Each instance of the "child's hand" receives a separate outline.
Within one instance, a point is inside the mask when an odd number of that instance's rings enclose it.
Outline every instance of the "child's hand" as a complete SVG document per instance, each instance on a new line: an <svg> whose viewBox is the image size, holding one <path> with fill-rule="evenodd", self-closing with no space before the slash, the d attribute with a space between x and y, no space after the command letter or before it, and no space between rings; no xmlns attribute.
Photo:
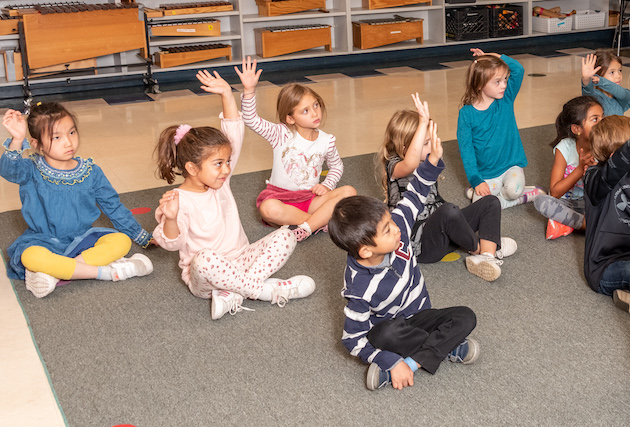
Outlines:
<svg viewBox="0 0 630 427"><path fill-rule="evenodd" d="M413 386L414 382L414 373L405 362L400 362L390 371L392 382L392 386L396 389L401 390L405 387L409 386Z"/></svg>
<svg viewBox="0 0 630 427"><path fill-rule="evenodd" d="M585 173L588 167L596 164L597 162L593 156L592 152L584 153L584 149L582 147L579 151L579 162L578 169L582 170L582 175Z"/></svg>
<svg viewBox="0 0 630 427"><path fill-rule="evenodd" d="M20 144L22 143L26 136L27 125L24 117L21 112L15 110L9 109L5 114L2 121L3 126L8 130L12 137L13 141Z"/></svg>
<svg viewBox="0 0 630 427"><path fill-rule="evenodd" d="M321 196L325 194L331 190L325 186L321 184L317 184L311 188L310 191L314 194L318 196Z"/></svg>
<svg viewBox="0 0 630 427"><path fill-rule="evenodd" d="M162 211L164 215L167 220L176 220L178 215L179 207L179 194L177 190L170 190L165 193L159 201L159 207Z"/></svg>
<svg viewBox="0 0 630 427"><path fill-rule="evenodd" d="M254 58L253 62L249 56L245 60L244 58L242 65L242 71L239 70L238 67L234 67L243 85L243 91L244 95L253 95L263 69L256 70L257 62Z"/></svg>
<svg viewBox="0 0 630 427"><path fill-rule="evenodd" d="M443 149L440 138L437 135L437 124L430 120L428 129L428 133L431 139L431 151L428 157L429 162L435 166L437 166L439 161L443 155Z"/></svg>
<svg viewBox="0 0 630 427"><path fill-rule="evenodd" d="M199 70L196 76L198 80L202 83L201 89L207 92L212 93L218 94L224 96L232 93L232 89L230 85L219 75L217 71L213 71L214 76L206 70Z"/></svg>
<svg viewBox="0 0 630 427"><path fill-rule="evenodd" d="M473 54L474 57L478 56L489 55L495 56L499 58L500 58L501 55L496 53L486 53L482 50L478 48L471 48L470 50Z"/></svg>
<svg viewBox="0 0 630 427"><path fill-rule="evenodd" d="M491 192L489 186L486 182L482 182L482 183L475 187L475 193L479 196L486 196L491 195Z"/></svg>
<svg viewBox="0 0 630 427"><path fill-rule="evenodd" d="M599 77L596 73L602 68L600 67L595 67L596 62L597 58L595 54L590 54L582 58L582 82L584 86L588 85L591 80L594 84L599 82Z"/></svg>
<svg viewBox="0 0 630 427"><path fill-rule="evenodd" d="M426 101L422 102L419 97L419 95L416 91L416 93L411 95L417 110L420 118L420 122L424 123L425 125L429 122L430 118L428 104Z"/></svg>

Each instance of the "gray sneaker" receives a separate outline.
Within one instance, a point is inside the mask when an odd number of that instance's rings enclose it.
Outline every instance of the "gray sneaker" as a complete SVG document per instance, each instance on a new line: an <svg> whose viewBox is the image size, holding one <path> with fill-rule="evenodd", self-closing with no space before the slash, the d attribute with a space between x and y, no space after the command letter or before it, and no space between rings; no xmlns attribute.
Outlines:
<svg viewBox="0 0 630 427"><path fill-rule="evenodd" d="M469 272L487 281L494 281L500 276L501 272L500 266L502 262L489 253L485 253L481 254L468 256L466 259L466 266Z"/></svg>

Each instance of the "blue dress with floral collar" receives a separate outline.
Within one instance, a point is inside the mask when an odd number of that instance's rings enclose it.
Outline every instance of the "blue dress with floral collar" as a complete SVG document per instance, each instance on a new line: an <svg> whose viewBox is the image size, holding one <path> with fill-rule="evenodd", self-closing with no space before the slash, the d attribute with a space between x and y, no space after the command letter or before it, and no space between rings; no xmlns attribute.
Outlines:
<svg viewBox="0 0 630 427"><path fill-rule="evenodd" d="M24 280L25 270L21 262L21 254L27 248L35 245L44 247L57 254L68 256L83 241L92 233L102 234L119 231L125 234L138 244L146 248L151 238L151 234L144 230L131 213L120 201L119 196L102 171L91 158L85 159L76 156L77 166L70 170L59 170L50 166L40 154L34 154L27 158L22 158L23 151L31 147L25 138L21 150L8 150L10 138L3 145L6 150L0 158L0 175L9 181L20 185L19 192L22 205L21 213L29 228L8 248L9 262L8 277ZM100 217L101 211L108 217L116 229L93 228L92 224Z"/></svg>

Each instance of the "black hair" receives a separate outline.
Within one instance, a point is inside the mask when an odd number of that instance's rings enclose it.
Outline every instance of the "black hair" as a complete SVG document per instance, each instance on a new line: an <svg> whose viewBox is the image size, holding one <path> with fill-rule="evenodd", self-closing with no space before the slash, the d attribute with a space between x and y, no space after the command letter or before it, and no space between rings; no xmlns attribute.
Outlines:
<svg viewBox="0 0 630 427"><path fill-rule="evenodd" d="M377 235L377 226L382 220L384 216L388 211L387 206L381 201L373 197L361 196L353 196L340 200L335 207L331 218L328 224L329 235L334 243L340 248L356 259L360 259L358 251L362 246L375 245L374 237Z"/></svg>
<svg viewBox="0 0 630 427"><path fill-rule="evenodd" d="M587 119L588 110L595 105L602 106L597 99L591 96L580 96L570 100L564 104L561 113L557 116L555 126L556 126L557 136L550 144L553 149L562 139L570 137L570 138L577 139L577 135L574 134L571 128L573 124L582 126L585 119Z"/></svg>

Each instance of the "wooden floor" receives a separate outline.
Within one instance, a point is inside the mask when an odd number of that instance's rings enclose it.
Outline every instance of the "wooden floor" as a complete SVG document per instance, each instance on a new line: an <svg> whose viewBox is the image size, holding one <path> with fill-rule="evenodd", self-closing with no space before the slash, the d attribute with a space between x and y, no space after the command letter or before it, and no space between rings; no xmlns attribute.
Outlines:
<svg viewBox="0 0 630 427"><path fill-rule="evenodd" d="M448 68L432 71L421 71L406 67L379 69L381 75L357 78L339 74L308 76L313 82L310 86L323 97L328 108L328 117L321 129L336 136L338 149L342 157L373 153L380 144L386 124L394 111L401 108L414 108L410 94L417 91L429 103L431 116L439 125L439 133L443 141L455 139L459 105L464 88L464 74L470 60L445 64ZM81 143L79 155L94 158L117 190L121 193L163 186L165 182L155 178L152 152L160 131L168 125L186 123L194 126L219 124L220 98L214 95L198 95L187 89L151 96L155 101L112 105L101 99L64 103L77 116ZM0 424L10 426L56 426L65 424L21 308L4 270L0 274L0 402ZM527 53L513 56L525 66L525 78L515 104L518 127L523 128L553 123L564 102L580 94L581 55L592 52L586 49L559 50L564 56L545 58ZM272 157L269 144L247 129L243 149L236 174L272 168ZM280 87L262 81L257 92L259 113L265 119L275 120L275 100ZM19 209L20 205L17 186L0 179L0 212ZM630 87L629 76L624 76L623 87ZM546 149L548 141L540 141L541 149ZM0 128L2 140L9 134ZM537 77L528 74L544 74Z"/></svg>

